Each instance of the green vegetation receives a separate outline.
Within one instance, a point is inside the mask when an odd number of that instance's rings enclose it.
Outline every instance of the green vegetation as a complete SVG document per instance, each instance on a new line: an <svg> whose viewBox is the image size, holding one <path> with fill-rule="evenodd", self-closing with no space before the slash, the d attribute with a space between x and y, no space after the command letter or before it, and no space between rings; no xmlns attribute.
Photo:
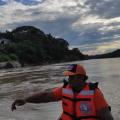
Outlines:
<svg viewBox="0 0 120 120"><path fill-rule="evenodd" d="M8 55L4 54L0 54L0 62L8 61L12 60L11 59Z"/></svg>
<svg viewBox="0 0 120 120"><path fill-rule="evenodd" d="M11 32L7 31L4 33L0 33L0 38L4 38L9 40L10 41L6 44L1 43L0 46L0 62L3 61L15 60L19 61L22 65L26 64L31 65L35 65L49 63L55 63L68 61L81 60L82 60L86 57L78 50L80 49L75 48L71 50L68 49L69 45L69 43L65 40L61 38L56 38L54 37L50 34L46 34L40 30L34 27L30 26L23 26L17 28Z"/></svg>
<svg viewBox="0 0 120 120"><path fill-rule="evenodd" d="M10 55L6 54L0 53L0 62L13 61L17 61L18 60L16 55L14 54L8 54Z"/></svg>

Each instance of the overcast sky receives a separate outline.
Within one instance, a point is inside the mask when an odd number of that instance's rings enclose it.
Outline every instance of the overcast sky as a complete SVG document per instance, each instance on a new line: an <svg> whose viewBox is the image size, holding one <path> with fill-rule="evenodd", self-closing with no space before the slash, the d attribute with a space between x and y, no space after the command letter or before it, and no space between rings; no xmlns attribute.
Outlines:
<svg viewBox="0 0 120 120"><path fill-rule="evenodd" d="M11 30L17 27L25 25L35 26L41 30L46 33L50 33L54 36L63 38L69 42L70 46L70 48L77 47L81 50L80 51L86 54L98 54L103 53L110 52L119 48L120 48L120 0L0 0L0 31Z"/></svg>

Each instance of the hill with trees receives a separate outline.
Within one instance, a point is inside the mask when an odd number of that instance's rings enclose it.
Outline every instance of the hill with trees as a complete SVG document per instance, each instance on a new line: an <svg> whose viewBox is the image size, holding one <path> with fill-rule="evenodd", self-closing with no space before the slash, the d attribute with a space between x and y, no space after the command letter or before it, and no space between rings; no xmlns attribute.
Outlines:
<svg viewBox="0 0 120 120"><path fill-rule="evenodd" d="M46 34L42 31L39 29L32 26L21 26L11 31L7 31L3 33L0 32L0 62L7 62L7 63L6 68L8 68L12 66L9 62L8 64L9 61L16 61L18 62L14 64L17 64L19 67L18 63L20 63L21 66L30 65L37 65L55 63L64 62L80 60L96 59L105 58L109 58L120 57L120 49L117 50L113 52L104 54L91 56L82 54L78 48L73 48L71 51L69 48L69 43L65 40L62 38L56 38L54 37L50 34Z"/></svg>
<svg viewBox="0 0 120 120"><path fill-rule="evenodd" d="M78 48L74 48L71 50L69 50L69 43L65 40L62 38L56 38L54 37L50 34L46 34L42 31L39 29L32 26L22 26L10 31L12 32L7 31L3 33L0 33L0 62L15 60L13 61L19 61L19 62L22 66L27 65L37 65L42 64L55 63L71 61L78 60L83 60L85 59L85 55L84 55L80 52Z"/></svg>

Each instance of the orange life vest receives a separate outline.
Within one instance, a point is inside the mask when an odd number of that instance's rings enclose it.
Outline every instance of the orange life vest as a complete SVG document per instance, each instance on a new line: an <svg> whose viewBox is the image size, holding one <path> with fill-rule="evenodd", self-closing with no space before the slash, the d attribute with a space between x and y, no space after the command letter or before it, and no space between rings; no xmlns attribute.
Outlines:
<svg viewBox="0 0 120 120"><path fill-rule="evenodd" d="M73 92L73 91L70 85L67 85L65 88L64 86L62 92L63 96L62 101L63 112L61 117L60 120L98 120L98 117L96 115L96 111L95 107L94 102L95 89L90 89L90 87L89 83L87 83L83 90L82 90L78 93L77 94Z"/></svg>

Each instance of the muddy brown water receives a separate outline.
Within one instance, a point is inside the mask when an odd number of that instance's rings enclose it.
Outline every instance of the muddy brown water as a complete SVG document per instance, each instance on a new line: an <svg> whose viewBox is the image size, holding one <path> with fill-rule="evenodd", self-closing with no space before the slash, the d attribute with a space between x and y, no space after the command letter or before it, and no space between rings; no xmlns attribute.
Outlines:
<svg viewBox="0 0 120 120"><path fill-rule="evenodd" d="M97 82L95 81L99 82L99 86L102 90L106 99L111 106L112 108L112 113L114 117L115 120L120 120L120 58L115 58L117 59L102 59L96 60L80 61L65 63L48 65L44 66L40 66L30 67L15 69L4 70L0 70L0 120L57 120L57 119L60 115L62 111L61 106L61 102L53 102L41 104L27 104L21 107L18 107L16 111L12 112L10 109L10 107L13 101L17 98L23 98L32 94L36 92L47 90L49 90L55 87L60 86L62 85L62 81L64 78L63 74L62 74L68 64L75 63L79 63L85 66L89 79L88 81Z"/></svg>

